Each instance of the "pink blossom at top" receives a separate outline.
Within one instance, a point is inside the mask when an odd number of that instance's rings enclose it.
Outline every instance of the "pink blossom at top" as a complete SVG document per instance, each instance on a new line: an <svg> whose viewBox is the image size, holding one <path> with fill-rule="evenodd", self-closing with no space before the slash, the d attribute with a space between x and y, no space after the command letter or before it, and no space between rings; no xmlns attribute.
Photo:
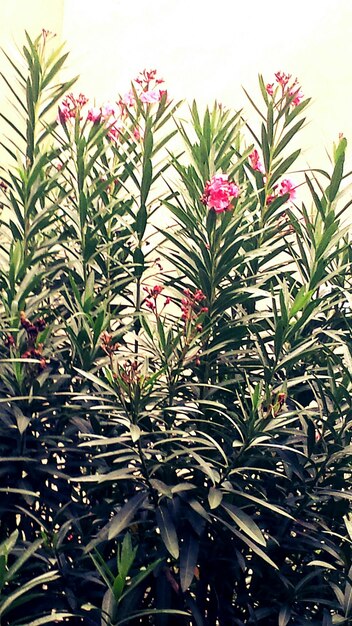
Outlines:
<svg viewBox="0 0 352 626"><path fill-rule="evenodd" d="M152 90L150 91L145 91L140 94L140 100L141 102L150 104L152 103L159 102L161 98L160 94L160 90Z"/></svg>
<svg viewBox="0 0 352 626"><path fill-rule="evenodd" d="M165 81L161 78L158 78L156 70L149 70L149 71L145 69L141 72L139 74L134 80L136 84L136 88L137 96L142 103L149 104L160 102L163 97L167 92L163 89L158 88ZM133 102L134 105L134 99Z"/></svg>
<svg viewBox="0 0 352 626"><path fill-rule="evenodd" d="M283 179L280 184L279 191L279 195L284 196L282 195L289 194L289 200L291 200L295 199L296 195L296 191L294 186L292 182L288 179Z"/></svg>
<svg viewBox="0 0 352 626"><path fill-rule="evenodd" d="M239 189L235 183L228 181L228 175L223 174L213 175L211 180L206 183L204 193L201 198L201 202L206 205L209 209L213 209L216 213L220 213L231 210L233 207L231 203L233 198L237 198L239 195Z"/></svg>
<svg viewBox="0 0 352 626"><path fill-rule="evenodd" d="M258 151L255 148L250 154L249 156L250 164L253 169L262 173L264 173L265 172L264 167L260 159Z"/></svg>
<svg viewBox="0 0 352 626"><path fill-rule="evenodd" d="M61 123L63 123L71 118L75 118L80 112L83 107L88 102L88 98L84 94L80 93L78 97L75 97L72 92L65 97L65 98L62 102L61 106L59 106L58 114L58 118Z"/></svg>
<svg viewBox="0 0 352 626"><path fill-rule="evenodd" d="M281 86L282 90L282 97L288 98L292 101L289 103L295 106L300 104L304 96L304 95L298 83L297 78L292 81L291 80L292 75L279 71L275 73L275 79L277 83ZM270 83L266 85L266 90L269 95L272 96L274 95L274 83Z"/></svg>
<svg viewBox="0 0 352 626"><path fill-rule="evenodd" d="M155 86L163 83L165 81L162 79L157 77L157 70L149 70L144 69L137 77L134 81L142 87L144 91L150 90L150 83L153 82Z"/></svg>
<svg viewBox="0 0 352 626"><path fill-rule="evenodd" d="M284 88L285 88L289 81L291 77L291 74L286 74L280 71L275 73L276 82L277 82Z"/></svg>

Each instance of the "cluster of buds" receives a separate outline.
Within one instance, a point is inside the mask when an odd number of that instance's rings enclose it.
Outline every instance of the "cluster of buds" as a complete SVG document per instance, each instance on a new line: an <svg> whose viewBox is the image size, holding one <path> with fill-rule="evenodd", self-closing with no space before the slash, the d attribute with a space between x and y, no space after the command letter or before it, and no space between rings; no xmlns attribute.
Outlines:
<svg viewBox="0 0 352 626"><path fill-rule="evenodd" d="M251 166L253 170L257 171L263 174L265 173L264 165L262 163L258 152L255 148L249 155L249 161Z"/></svg>
<svg viewBox="0 0 352 626"><path fill-rule="evenodd" d="M290 221L289 217L286 212L282 212L277 220L276 224L276 228L283 234L281 235L288 235L294 232L294 228Z"/></svg>
<svg viewBox="0 0 352 626"><path fill-rule="evenodd" d="M20 314L20 324L22 328L26 330L27 336L27 349L21 356L21 358L33 358L39 361L39 365L42 370L46 367L46 359L42 356L43 348L43 344L40 343L36 346L36 341L39 334L46 326L46 321L42 318L37 318L33 323L28 319L23 311Z"/></svg>
<svg viewBox="0 0 352 626"><path fill-rule="evenodd" d="M160 285L156 285L153 287L143 287L143 290L149 295L145 300L145 304L149 309L157 314L159 314L171 301L170 297L166 296L161 311L157 312L157 300L164 288L164 287Z"/></svg>
<svg viewBox="0 0 352 626"><path fill-rule="evenodd" d="M101 346L103 350L109 357L118 351L120 344L112 341L112 335L106 331L104 331L101 336Z"/></svg>
<svg viewBox="0 0 352 626"><path fill-rule="evenodd" d="M25 312L24 314L23 310L20 314L20 321L21 327L25 329L28 337L28 342L33 346L35 342L39 333L43 331L46 326L46 322L43 318L39 318L32 322L26 318Z"/></svg>
<svg viewBox="0 0 352 626"><path fill-rule="evenodd" d="M76 98L73 93L69 93L66 97L59 108L58 115L59 120L63 125L66 121L80 115L82 108L88 103L88 99L85 95L81 94Z"/></svg>
<svg viewBox="0 0 352 626"><path fill-rule="evenodd" d="M5 346L11 349L16 347L16 342L12 334L10 334L10 333L6 335L4 342Z"/></svg>
<svg viewBox="0 0 352 626"><path fill-rule="evenodd" d="M141 377L140 373L138 371L140 364L136 360L132 361L129 359L119 366L119 375L121 379L124 383L130 387L136 384L139 384Z"/></svg>
<svg viewBox="0 0 352 626"><path fill-rule="evenodd" d="M276 85L281 87L281 97L289 100L291 105L296 106L300 104L304 96L300 86L298 82L297 78L291 81L291 74L286 74L282 72L276 72L275 77ZM268 94L272 97L275 95L277 87L275 87L275 83L268 83L266 86L266 90Z"/></svg>
<svg viewBox="0 0 352 626"><path fill-rule="evenodd" d="M186 323L194 323L197 331L200 332L202 331L202 324L200 323L200 319L203 314L208 312L208 308L202 304L206 299L205 294L198 288L193 294L188 288L183 291L184 298L181 299L181 319Z"/></svg>
<svg viewBox="0 0 352 626"><path fill-rule="evenodd" d="M5 194L8 188L7 184L2 180L0 180L0 188Z"/></svg>
<svg viewBox="0 0 352 626"><path fill-rule="evenodd" d="M43 28L42 31L42 36L44 40L45 40L50 37L55 37L56 35L57 34L53 32Z"/></svg>
<svg viewBox="0 0 352 626"><path fill-rule="evenodd" d="M224 174L219 174L214 176L206 183L203 195L201 196L200 201L208 208L215 211L215 213L220 213L234 209L231 201L239 196L239 189L235 183L228 181L228 175Z"/></svg>
<svg viewBox="0 0 352 626"><path fill-rule="evenodd" d="M133 81L139 86L138 93L138 97L141 102L147 104L152 104L160 101L167 93L167 91L159 88L159 85L165 82L162 78L157 78L157 74L156 70L148 70L144 69ZM134 94L130 92L126 95L133 99Z"/></svg>
<svg viewBox="0 0 352 626"><path fill-rule="evenodd" d="M36 347L32 347L25 351L21 356L21 358L25 359L26 358L33 358L39 361L38 362L38 363L41 370L44 370L46 366L46 361L45 356L44 358L42 354L43 350L43 344L38 344L38 346Z"/></svg>

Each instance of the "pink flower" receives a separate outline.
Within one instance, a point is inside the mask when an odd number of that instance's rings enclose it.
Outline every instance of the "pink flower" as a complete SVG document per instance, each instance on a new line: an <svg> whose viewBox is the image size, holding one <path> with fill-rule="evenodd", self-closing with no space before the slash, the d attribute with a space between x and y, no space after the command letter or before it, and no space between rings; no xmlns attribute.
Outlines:
<svg viewBox="0 0 352 626"><path fill-rule="evenodd" d="M109 140L117 141L119 137L122 126L121 120L120 119L121 109L118 104L114 103L106 102L101 108L101 120L106 123L107 129L107 136Z"/></svg>
<svg viewBox="0 0 352 626"><path fill-rule="evenodd" d="M220 174L218 175L214 175L211 180L206 183L204 193L201 198L201 202L206 205L209 209L213 209L217 214L225 211L231 210L233 207L231 203L232 199L239 197L239 189L236 184L228 181L228 176L224 174Z"/></svg>
<svg viewBox="0 0 352 626"><path fill-rule="evenodd" d="M135 98L134 94L132 90L129 91L129 92L124 95L122 99L122 103L127 106L133 106L135 103Z"/></svg>
<svg viewBox="0 0 352 626"><path fill-rule="evenodd" d="M266 90L269 95L272 96L273 96L274 90L274 83L269 84L269 82L266 86Z"/></svg>
<svg viewBox="0 0 352 626"><path fill-rule="evenodd" d="M164 82L164 80L159 78L156 78L157 71L155 70L151 70L147 71L145 68L143 71L139 73L138 77L135 80L136 83L140 85L143 89L144 90L149 90L150 86L150 84L153 80L155 85L158 85Z"/></svg>
<svg viewBox="0 0 352 626"><path fill-rule="evenodd" d="M95 107L92 108L88 110L87 119L88 121L92 121L94 123L99 122L101 118L102 114L101 108Z"/></svg>
<svg viewBox="0 0 352 626"><path fill-rule="evenodd" d="M264 173L265 172L263 164L261 163L258 151L255 148L249 156L250 164L253 169L262 173Z"/></svg>
<svg viewBox="0 0 352 626"><path fill-rule="evenodd" d="M276 82L277 82L284 88L285 88L289 81L291 77L291 74L286 74L282 72L278 71L280 72L275 73Z"/></svg>
<svg viewBox="0 0 352 626"><path fill-rule="evenodd" d="M116 141L118 140L120 135L121 129L122 128L117 119L108 127L107 137L112 140Z"/></svg>
<svg viewBox="0 0 352 626"><path fill-rule="evenodd" d="M110 118L111 117L117 117L119 114L119 110L118 106L114 103L107 102L102 106L101 111L102 119L105 120Z"/></svg>
<svg viewBox="0 0 352 626"><path fill-rule="evenodd" d="M160 90L153 90L149 91L145 91L141 93L140 97L140 101L144 103L153 104L151 103L159 102L161 98L160 94Z"/></svg>
<svg viewBox="0 0 352 626"><path fill-rule="evenodd" d="M279 190L279 195L282 196L286 194L289 194L289 200L291 200L295 199L296 195L296 191L294 186L293 185L292 181L288 179L283 179L281 182Z"/></svg>
<svg viewBox="0 0 352 626"><path fill-rule="evenodd" d="M88 98L83 94L81 92L77 98L70 92L62 102L61 106L59 106L58 115L58 120L62 123L66 122L69 118L75 118L80 112L83 107L88 102Z"/></svg>
<svg viewBox="0 0 352 626"><path fill-rule="evenodd" d="M280 71L275 73L275 77L276 81L282 88L282 97L289 98L293 106L297 106L301 101L304 96L298 83L297 77L295 80L291 81L291 74L287 74ZM267 92L272 96L274 92L274 83L272 84L268 84L266 87Z"/></svg>
<svg viewBox="0 0 352 626"><path fill-rule="evenodd" d="M292 104L295 106L299 105L304 96L303 92L302 91L299 86L296 89L294 84L287 94L291 97L293 97Z"/></svg>
<svg viewBox="0 0 352 626"><path fill-rule="evenodd" d="M276 198L275 194L271 194L267 196L266 201L266 205L269 206Z"/></svg>
<svg viewBox="0 0 352 626"><path fill-rule="evenodd" d="M71 116L69 107L62 105L62 106L58 108L58 121L62 124L68 120Z"/></svg>

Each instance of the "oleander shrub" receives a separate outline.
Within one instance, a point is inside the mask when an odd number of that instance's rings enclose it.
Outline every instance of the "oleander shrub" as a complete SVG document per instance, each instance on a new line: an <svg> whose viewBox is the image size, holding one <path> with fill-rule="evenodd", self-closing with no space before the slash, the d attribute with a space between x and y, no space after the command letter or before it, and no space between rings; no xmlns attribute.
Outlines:
<svg viewBox="0 0 352 626"><path fill-rule="evenodd" d="M268 85L260 75L258 95L245 94L258 122L248 125L245 114L216 104L201 111L195 102L187 109L173 100L154 70L140 72L128 92L113 103L90 104L84 95L73 92L75 80L59 82L68 55L45 30L34 40L27 35L20 65L4 54L16 80L2 74L13 104L12 114L1 113L5 162L1 169L0 314L0 626L26 626L60 622L93 626L145 625L166 626L284 626L350 624L352 618L351 519L351 255L349 173L345 173L346 139L341 136L333 147L330 170L298 169L300 149L291 149L304 125L308 103L297 81L279 71Z"/></svg>

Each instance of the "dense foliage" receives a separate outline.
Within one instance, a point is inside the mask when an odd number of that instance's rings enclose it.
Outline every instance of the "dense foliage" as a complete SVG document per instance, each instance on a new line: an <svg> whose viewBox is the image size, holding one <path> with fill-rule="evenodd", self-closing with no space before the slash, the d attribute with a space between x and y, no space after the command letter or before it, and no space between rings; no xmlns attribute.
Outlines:
<svg viewBox="0 0 352 626"><path fill-rule="evenodd" d="M0 314L0 542L0 626L57 623L96 625L265 626L350 624L352 619L351 520L350 508L352 380L351 302L351 238L346 222L345 137L334 146L330 172L318 170L288 175L301 151L290 151L309 101L290 76L278 72L272 85L259 80L261 105L249 96L259 124L249 128L242 116L217 104L201 113L193 102L186 122L154 71L142 72L119 102L89 108L86 97L70 93L74 82L57 82L67 56L45 30L36 40L27 39L20 67L6 54L17 81L4 77L14 105L12 118L1 114L6 131L1 142L11 164L1 169Z"/></svg>

